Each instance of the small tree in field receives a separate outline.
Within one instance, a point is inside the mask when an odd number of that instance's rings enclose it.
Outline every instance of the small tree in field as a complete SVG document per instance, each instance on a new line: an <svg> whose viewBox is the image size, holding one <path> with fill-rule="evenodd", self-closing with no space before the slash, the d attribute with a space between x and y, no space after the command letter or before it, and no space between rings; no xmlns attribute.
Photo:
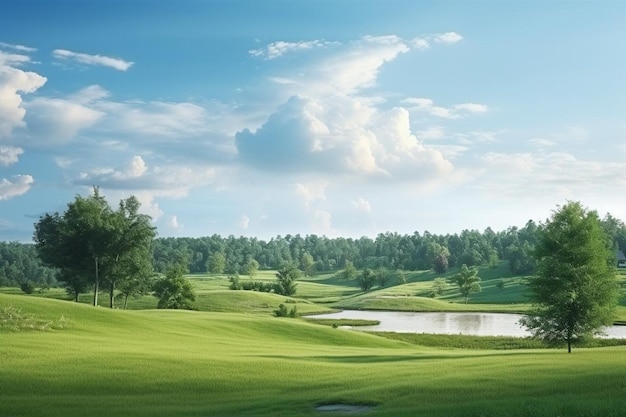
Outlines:
<svg viewBox="0 0 626 417"><path fill-rule="evenodd" d="M295 294L297 285L295 281L300 277L300 271L296 268L292 266L285 266L278 270L276 274L277 281L275 287L275 292L281 295L290 296Z"/></svg>
<svg viewBox="0 0 626 417"><path fill-rule="evenodd" d="M365 292L369 291L374 285L376 281L376 277L374 273L370 268L366 268L358 278L358 282L361 289Z"/></svg>
<svg viewBox="0 0 626 417"><path fill-rule="evenodd" d="M477 272L476 268L469 268L464 263L461 268L460 273L455 276L455 281L459 287L461 293L464 298L466 303L468 302L469 296L472 293L480 292L481 290L480 283L481 279L477 276Z"/></svg>
<svg viewBox="0 0 626 417"><path fill-rule="evenodd" d="M610 241L604 230L596 212L586 210L577 202L570 202L553 213L551 218L539 231L539 237L535 250L535 255L538 263L537 275L528 281L535 307L530 314L522 319L522 323L537 336L549 342L566 342L570 353L572 344L600 332L602 327L612 324L614 311L619 294L616 278L614 252Z"/></svg>
<svg viewBox="0 0 626 417"><path fill-rule="evenodd" d="M182 265L176 265L169 267L166 276L155 282L153 290L155 296L159 299L157 307L161 309L186 309L190 310L194 309L193 303L195 300L195 293L190 281L183 275L187 272Z"/></svg>

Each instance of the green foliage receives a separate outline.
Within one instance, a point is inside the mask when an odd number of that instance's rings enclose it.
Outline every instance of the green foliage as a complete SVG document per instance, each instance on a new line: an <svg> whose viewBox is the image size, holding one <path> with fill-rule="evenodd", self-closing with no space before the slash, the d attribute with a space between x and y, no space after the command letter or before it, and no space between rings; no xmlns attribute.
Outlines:
<svg viewBox="0 0 626 417"><path fill-rule="evenodd" d="M182 265L172 265L169 269L164 277L156 281L153 288L154 294L158 299L158 303L157 307L160 309L186 309L191 310L195 309L193 303L195 300L195 293L190 281L183 275L187 272Z"/></svg>
<svg viewBox="0 0 626 417"><path fill-rule="evenodd" d="M29 281L28 281L20 284L20 288L23 292L27 294L31 294L34 292L35 288L33 284Z"/></svg>
<svg viewBox="0 0 626 417"><path fill-rule="evenodd" d="M252 259L249 259L245 266L245 273L251 278L255 276L258 270L260 265L259 264L254 258L250 258Z"/></svg>
<svg viewBox="0 0 626 417"><path fill-rule="evenodd" d="M298 312L297 311L297 306L293 306L292 310L287 309L287 308L284 304L280 304L278 310L274 310L274 315L277 317L286 317L295 318L299 316Z"/></svg>
<svg viewBox="0 0 626 417"><path fill-rule="evenodd" d="M443 295L448 286L446 279L442 277L439 277L434 279L431 290L431 293L433 297Z"/></svg>
<svg viewBox="0 0 626 417"><path fill-rule="evenodd" d="M350 260L346 260L344 264L344 268L340 275L342 279L346 280L350 280L354 279L357 275L357 271L355 267L351 261Z"/></svg>
<svg viewBox="0 0 626 417"><path fill-rule="evenodd" d="M208 271L214 274L221 274L224 272L226 264L226 258L224 254L220 252L214 252L211 256L208 267ZM234 271L237 272L239 271Z"/></svg>
<svg viewBox="0 0 626 417"><path fill-rule="evenodd" d="M315 264L314 259L311 254L307 252L303 252L301 257L300 260L300 266L305 276L313 276L313 275L315 271Z"/></svg>
<svg viewBox="0 0 626 417"><path fill-rule="evenodd" d="M280 295L291 296L295 294L297 285L295 281L300 277L300 271L296 268L292 266L284 266L276 272L276 277L277 279L275 288L275 292Z"/></svg>
<svg viewBox="0 0 626 417"><path fill-rule="evenodd" d="M459 287L461 294L464 298L466 304L468 301L469 295L473 293L480 292L481 290L480 281L482 280L477 276L478 272L476 268L469 268L464 263L461 267L460 273L454 277L456 283Z"/></svg>
<svg viewBox="0 0 626 417"><path fill-rule="evenodd" d="M499 279L496 283L495 285L496 287L499 291L503 291L505 287L505 281L503 279Z"/></svg>
<svg viewBox="0 0 626 417"><path fill-rule="evenodd" d="M604 230L596 212L587 210L578 202L569 202L554 212L552 216L540 230L535 253L538 263L538 274L528 280L535 307L529 316L525 317L524 324L537 336L549 342L566 342L570 353L573 344L599 332L602 326L612 324L619 294L615 271L615 261L612 243Z"/></svg>
<svg viewBox="0 0 626 417"><path fill-rule="evenodd" d="M112 210L104 197L100 195L98 187L94 187L94 193L88 197L76 196L75 200L69 203L66 211L61 215L57 213L43 215L35 225L34 239L39 256L46 265L60 269L60 280L64 281L69 291L77 299L80 292L91 286L93 287L93 306L98 305L98 297L101 281L106 282L109 286L110 304L112 308L116 285L136 274L149 274L151 270L150 255L150 246L155 234L155 229L151 226L149 217L138 212L141 203L133 196L121 201L118 211Z"/></svg>
<svg viewBox="0 0 626 417"><path fill-rule="evenodd" d="M240 278L238 273L236 273L232 275L227 276L230 283L229 288L231 290L241 290L243 289L242 285L240 281Z"/></svg>
<svg viewBox="0 0 626 417"><path fill-rule="evenodd" d="M374 285L376 281L376 276L372 270L366 267L358 278L358 284L362 291L366 292L370 290Z"/></svg>
<svg viewBox="0 0 626 417"><path fill-rule="evenodd" d="M389 276L387 272L384 268L379 268L375 271L376 281L380 288L384 288L387 284L389 281Z"/></svg>

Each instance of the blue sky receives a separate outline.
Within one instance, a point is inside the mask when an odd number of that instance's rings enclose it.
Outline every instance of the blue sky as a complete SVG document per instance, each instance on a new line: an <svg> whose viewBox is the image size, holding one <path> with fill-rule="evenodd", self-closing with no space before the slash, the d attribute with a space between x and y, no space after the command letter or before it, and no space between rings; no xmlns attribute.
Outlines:
<svg viewBox="0 0 626 417"><path fill-rule="evenodd" d="M387 232L455 233L465 229L504 228L546 219L558 205L576 199L589 208L624 219L626 172L626 77L625 73L626 3L594 1L190 1L21 1L5 5L0 16L0 240L30 241L34 223L42 213L63 211L76 194L87 195L96 184L112 205L132 194L137 196L163 236L247 235L263 238L295 233L356 237Z"/></svg>

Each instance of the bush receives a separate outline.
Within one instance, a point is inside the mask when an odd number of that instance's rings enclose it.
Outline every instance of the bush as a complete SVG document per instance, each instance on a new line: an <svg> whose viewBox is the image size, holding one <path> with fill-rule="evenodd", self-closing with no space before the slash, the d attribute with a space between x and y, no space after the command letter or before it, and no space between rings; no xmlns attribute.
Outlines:
<svg viewBox="0 0 626 417"><path fill-rule="evenodd" d="M27 281L20 284L20 288L23 292L27 294L31 294L34 292L35 288L33 284L29 281Z"/></svg>
<svg viewBox="0 0 626 417"><path fill-rule="evenodd" d="M286 306L283 304L279 304L279 309L274 311L274 315L277 317L286 317L295 318L299 316L297 312L297 306L295 306L290 310L288 310Z"/></svg>

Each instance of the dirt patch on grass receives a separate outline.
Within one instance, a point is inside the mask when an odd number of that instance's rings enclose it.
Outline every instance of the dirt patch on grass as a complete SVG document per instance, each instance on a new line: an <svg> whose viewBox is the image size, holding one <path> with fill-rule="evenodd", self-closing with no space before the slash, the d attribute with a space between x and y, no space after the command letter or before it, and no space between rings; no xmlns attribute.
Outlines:
<svg viewBox="0 0 626 417"><path fill-rule="evenodd" d="M361 413L371 411L375 407L371 405L343 404L324 404L316 407L317 412L350 413Z"/></svg>

